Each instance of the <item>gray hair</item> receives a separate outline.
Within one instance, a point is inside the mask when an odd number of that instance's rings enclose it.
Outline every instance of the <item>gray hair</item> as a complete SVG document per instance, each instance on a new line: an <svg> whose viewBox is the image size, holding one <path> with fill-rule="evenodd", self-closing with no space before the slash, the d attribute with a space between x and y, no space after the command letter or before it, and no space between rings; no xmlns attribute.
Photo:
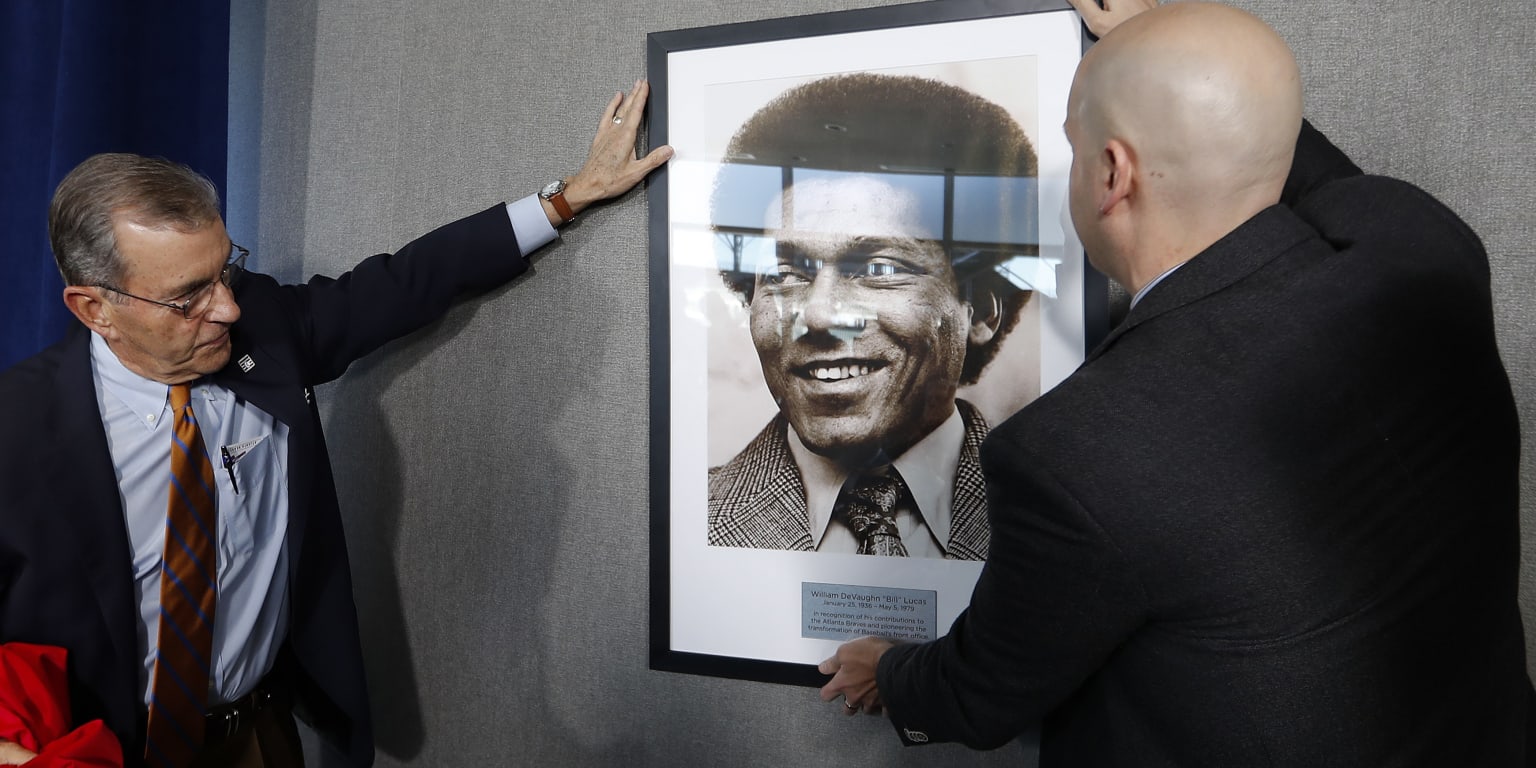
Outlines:
<svg viewBox="0 0 1536 768"><path fill-rule="evenodd" d="M48 223L51 248L65 285L102 286L116 284L122 279L123 267L114 236L114 222L121 219L145 226L194 232L220 219L220 199L214 183L205 176L178 162L126 153L103 153L90 157L75 167L58 185L50 205Z"/></svg>

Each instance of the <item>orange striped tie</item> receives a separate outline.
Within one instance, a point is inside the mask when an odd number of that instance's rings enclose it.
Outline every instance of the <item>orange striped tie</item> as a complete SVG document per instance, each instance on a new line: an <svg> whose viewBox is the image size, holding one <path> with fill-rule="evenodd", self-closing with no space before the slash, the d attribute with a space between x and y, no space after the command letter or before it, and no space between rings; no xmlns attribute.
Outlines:
<svg viewBox="0 0 1536 768"><path fill-rule="evenodd" d="M203 741L217 592L216 573L217 502L213 469L189 401L188 385L170 386L170 404L175 423L170 455L169 497L161 579L161 610L145 751L146 762L154 766L187 766L196 755Z"/></svg>

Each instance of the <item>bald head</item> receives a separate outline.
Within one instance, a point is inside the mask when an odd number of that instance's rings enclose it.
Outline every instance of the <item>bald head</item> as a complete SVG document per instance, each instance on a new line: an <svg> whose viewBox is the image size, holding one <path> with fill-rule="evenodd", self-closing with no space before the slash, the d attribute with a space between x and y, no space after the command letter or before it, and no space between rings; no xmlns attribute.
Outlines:
<svg viewBox="0 0 1536 768"><path fill-rule="evenodd" d="M1085 55L1075 78L1069 103L1068 129L1076 152L1100 153L1114 141L1126 152L1137 215L1136 234L1155 253L1126 253L1127 243L1100 243L1101 248L1118 248L1117 259L1153 260L1136 272L1165 269L1199 252L1262 209L1277 202L1290 167L1301 120L1300 72L1287 45L1268 25L1244 11L1214 3L1188 1L1166 4L1132 17L1104 37ZM1074 202L1074 220L1079 230L1107 223L1081 220L1079 208L1091 208ZM1113 195L1095 201L1101 215L1106 202L1121 202ZM1110 274L1134 289L1135 278L1121 279L1112 268Z"/></svg>

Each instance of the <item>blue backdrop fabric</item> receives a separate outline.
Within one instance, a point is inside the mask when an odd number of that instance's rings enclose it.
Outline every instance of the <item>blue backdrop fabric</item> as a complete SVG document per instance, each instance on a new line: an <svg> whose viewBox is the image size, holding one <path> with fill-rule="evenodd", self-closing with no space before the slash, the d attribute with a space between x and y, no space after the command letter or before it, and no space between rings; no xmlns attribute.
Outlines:
<svg viewBox="0 0 1536 768"><path fill-rule="evenodd" d="M57 340L74 320L60 301L62 287L47 241L47 206L58 181L80 161L97 152L123 151L162 156L188 164L225 188L227 150L229 2L171 0L125 3L115 0L22 0L0 3L0 148L0 257L6 279L0 281L0 371Z"/></svg>

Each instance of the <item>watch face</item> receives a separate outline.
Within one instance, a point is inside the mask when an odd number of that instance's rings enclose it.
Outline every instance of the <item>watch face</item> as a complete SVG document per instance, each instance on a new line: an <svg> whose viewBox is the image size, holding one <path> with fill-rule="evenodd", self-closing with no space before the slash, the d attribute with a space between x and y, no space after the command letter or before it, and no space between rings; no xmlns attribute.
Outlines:
<svg viewBox="0 0 1536 768"><path fill-rule="evenodd" d="M548 198L563 191L565 184L562 180L556 180L546 185L540 192L541 197Z"/></svg>

